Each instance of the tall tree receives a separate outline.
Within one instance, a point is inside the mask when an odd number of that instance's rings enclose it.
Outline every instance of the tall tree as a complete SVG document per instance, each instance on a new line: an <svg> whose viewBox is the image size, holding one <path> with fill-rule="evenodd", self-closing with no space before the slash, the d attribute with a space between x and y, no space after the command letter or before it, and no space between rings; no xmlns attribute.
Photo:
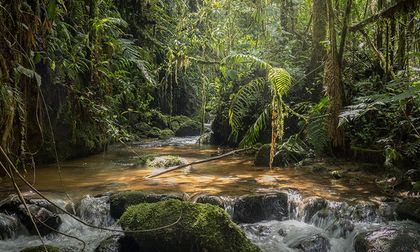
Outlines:
<svg viewBox="0 0 420 252"><path fill-rule="evenodd" d="M338 127L339 121L339 114L343 108L344 100L344 93L341 76L341 66L338 55L337 42L335 24L335 18L334 11L331 0L327 0L328 26L328 35L330 44L327 53L324 70L324 83L326 87L329 100L328 117L328 125L327 132L333 149L339 150L343 150L345 145L344 136L344 130L340 127Z"/></svg>

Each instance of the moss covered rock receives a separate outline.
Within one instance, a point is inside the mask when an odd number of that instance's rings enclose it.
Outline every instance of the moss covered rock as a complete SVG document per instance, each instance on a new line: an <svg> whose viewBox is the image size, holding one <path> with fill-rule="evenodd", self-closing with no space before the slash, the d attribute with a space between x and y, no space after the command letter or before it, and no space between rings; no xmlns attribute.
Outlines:
<svg viewBox="0 0 420 252"><path fill-rule="evenodd" d="M117 219L120 218L123 213L129 206L134 205L141 203L153 203L173 199L179 200L183 200L183 195L174 193L168 194L161 194L149 193L138 191L129 191L125 192L121 192L111 195L110 202L110 213L112 217Z"/></svg>
<svg viewBox="0 0 420 252"><path fill-rule="evenodd" d="M220 208L224 209L224 204L223 200L219 197L218 196L206 195L199 195L195 201L196 203L209 204L220 207Z"/></svg>
<svg viewBox="0 0 420 252"><path fill-rule="evenodd" d="M183 164L187 164L188 162L186 159L175 156L159 156L161 157L156 157L152 160L147 162L148 167L151 168L165 168Z"/></svg>
<svg viewBox="0 0 420 252"><path fill-rule="evenodd" d="M409 219L417 222L420 223L420 199L418 198L412 198L414 199L405 200L398 206L396 210L397 214L400 219Z"/></svg>
<svg viewBox="0 0 420 252"><path fill-rule="evenodd" d="M21 250L21 252L45 252L45 249L43 245L38 246L30 247ZM48 251L49 252L61 252L59 251L61 250L56 247L49 245L47 245L45 246Z"/></svg>
<svg viewBox="0 0 420 252"><path fill-rule="evenodd" d="M175 135L179 137L190 136L196 136L200 135L201 124L198 122L190 119L190 120L183 122L175 133Z"/></svg>
<svg viewBox="0 0 420 252"><path fill-rule="evenodd" d="M166 228L153 231L136 233L127 233L127 235L132 236L138 244L141 249L145 251L181 251L195 251L199 252L204 251L212 252L225 251L245 252L260 251L260 249L250 242L240 228L233 223L225 212L218 207L207 204L196 204L189 202L185 202L174 200L167 201L149 204L141 204L129 207L124 213L119 222L124 230L128 231L148 229L154 229L172 224ZM177 223L179 216L181 217Z"/></svg>

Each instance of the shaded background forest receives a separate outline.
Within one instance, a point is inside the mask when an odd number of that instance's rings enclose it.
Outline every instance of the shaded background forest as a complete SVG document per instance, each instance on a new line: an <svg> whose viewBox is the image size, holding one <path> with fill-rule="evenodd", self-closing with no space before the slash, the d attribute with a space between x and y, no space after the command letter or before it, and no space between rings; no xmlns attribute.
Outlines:
<svg viewBox="0 0 420 252"><path fill-rule="evenodd" d="M263 88L250 94L240 90L256 78L265 83L266 71L253 61L246 61L251 55L273 66L285 68L291 74L293 86L285 98L284 140L279 142L277 151L283 155L283 163L298 161L303 157L344 156L406 169L418 166L420 150L420 39L419 1L313 0L260 0L248 1L226 0L70 0L2 1L0 5L0 98L0 145L18 166L25 169L37 162L50 162L103 151L109 143L131 141L146 137L166 137L174 135L184 123L204 133L204 123L212 122L212 133L208 141L214 144L237 146L250 130L255 133L255 142L269 143L271 139L270 118L259 114L271 103L270 90ZM234 98L240 100L240 124L233 124L228 112ZM248 55L234 60L226 60L233 55Z"/></svg>

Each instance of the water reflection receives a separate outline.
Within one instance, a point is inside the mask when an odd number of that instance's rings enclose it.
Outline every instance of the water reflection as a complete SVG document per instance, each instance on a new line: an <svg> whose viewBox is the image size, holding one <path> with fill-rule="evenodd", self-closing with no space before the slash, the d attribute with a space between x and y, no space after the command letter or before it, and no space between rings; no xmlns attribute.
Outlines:
<svg viewBox="0 0 420 252"><path fill-rule="evenodd" d="M308 168L282 168L270 170L253 167L251 157L241 156L232 156L227 158L193 166L189 173L182 170L175 171L152 179L144 179L152 171L138 162L138 155L145 155L157 156L162 155L173 155L182 157L189 161L199 160L220 154L222 150L212 146L201 146L196 143L197 138L173 138L165 141L147 141L127 146L115 146L105 153L75 160L68 161L61 163L62 173L61 181L55 164L37 167L36 173L35 186L45 192L67 193L78 197L82 195L100 193L107 191L128 190L173 191L180 191L188 193L205 192L210 194L229 195L237 195L264 190L275 190L283 188L296 188L304 195L319 196L333 200L345 198L366 198L380 194L372 178L368 177L360 177L358 185L351 185L347 180L334 180L327 174L311 173ZM9 181L3 180L1 186L3 195L13 190ZM30 181L34 180L30 170L25 176Z"/></svg>

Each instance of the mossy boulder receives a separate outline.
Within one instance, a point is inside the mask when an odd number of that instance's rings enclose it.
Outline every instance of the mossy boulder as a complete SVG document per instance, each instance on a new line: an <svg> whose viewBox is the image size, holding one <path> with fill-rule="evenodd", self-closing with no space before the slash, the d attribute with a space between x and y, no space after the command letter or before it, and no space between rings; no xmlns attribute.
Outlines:
<svg viewBox="0 0 420 252"><path fill-rule="evenodd" d="M123 213L129 206L134 205L141 203L153 203L161 201L171 200L174 199L179 200L183 200L183 195L175 193L165 194L161 194L149 193L138 191L128 191L116 193L111 195L110 202L110 213L112 217L116 219L120 218Z"/></svg>
<svg viewBox="0 0 420 252"><path fill-rule="evenodd" d="M397 214L400 219L409 219L416 222L420 223L420 199L418 198L414 198L412 199L408 199L399 204L396 210Z"/></svg>
<svg viewBox="0 0 420 252"><path fill-rule="evenodd" d="M372 231L363 232L358 234L355 238L354 244L356 252L364 252L379 251L383 252L406 251L416 251L420 250L420 226L414 223L401 223L399 224L395 224L384 226Z"/></svg>
<svg viewBox="0 0 420 252"><path fill-rule="evenodd" d="M131 233L127 232L127 235L133 237L142 251L158 251L163 252L167 251L180 252L188 251L193 252L199 252L204 251L213 252L224 251L247 252L260 251L259 248L248 240L242 230L232 222L226 212L218 207L207 204L202 204L172 200L149 204L141 204L129 207L124 213L119 221L124 231L129 231L149 229L154 229L165 226L165 228L147 232Z"/></svg>
<svg viewBox="0 0 420 252"><path fill-rule="evenodd" d="M184 122L191 121L191 119L189 117L181 115L177 115L179 116L173 116L169 118L168 123L168 127L175 132L177 131Z"/></svg>
<svg viewBox="0 0 420 252"><path fill-rule="evenodd" d="M223 200L219 197L218 196L206 195L199 195L195 201L196 203L209 204L220 207L220 208L224 209L224 204Z"/></svg>
<svg viewBox="0 0 420 252"><path fill-rule="evenodd" d="M259 222L265 220L281 220L288 216L288 197L286 193L278 192L280 193L271 193L255 195L248 195L242 196L235 201L234 206L233 215L232 217L235 222L244 223L252 223Z"/></svg>
<svg viewBox="0 0 420 252"><path fill-rule="evenodd" d="M22 250L20 251L23 252L45 252L45 249L43 245L38 245L40 246L29 247ZM62 251L58 248L50 245L45 245L45 246L48 251L49 252L59 252Z"/></svg>
<svg viewBox="0 0 420 252"><path fill-rule="evenodd" d="M173 131L170 129L164 129L160 131L160 134L159 139L167 139L174 136L175 135Z"/></svg>
<svg viewBox="0 0 420 252"><path fill-rule="evenodd" d="M156 157L152 160L148 161L147 164L149 168L165 168L183 164L187 164L188 162L186 159L175 156L159 156L161 157Z"/></svg>
<svg viewBox="0 0 420 252"><path fill-rule="evenodd" d="M182 123L177 130L176 129L175 135L179 137L190 136L196 136L200 135L201 128L201 124L198 122L190 119Z"/></svg>
<svg viewBox="0 0 420 252"><path fill-rule="evenodd" d="M199 143L202 144L213 144L215 143L214 136L212 132L207 132L203 134L202 134L199 139Z"/></svg>
<svg viewBox="0 0 420 252"><path fill-rule="evenodd" d="M165 115L158 111L153 110L152 112L151 110L150 122L151 126L156 127L160 129L163 129L168 128L169 124L168 123L168 117L170 116Z"/></svg>
<svg viewBox="0 0 420 252"><path fill-rule="evenodd" d="M161 129L156 127L152 127L148 132L146 132L145 136L152 138L166 139L171 137L174 136L174 132L172 130L165 128L167 129Z"/></svg>

